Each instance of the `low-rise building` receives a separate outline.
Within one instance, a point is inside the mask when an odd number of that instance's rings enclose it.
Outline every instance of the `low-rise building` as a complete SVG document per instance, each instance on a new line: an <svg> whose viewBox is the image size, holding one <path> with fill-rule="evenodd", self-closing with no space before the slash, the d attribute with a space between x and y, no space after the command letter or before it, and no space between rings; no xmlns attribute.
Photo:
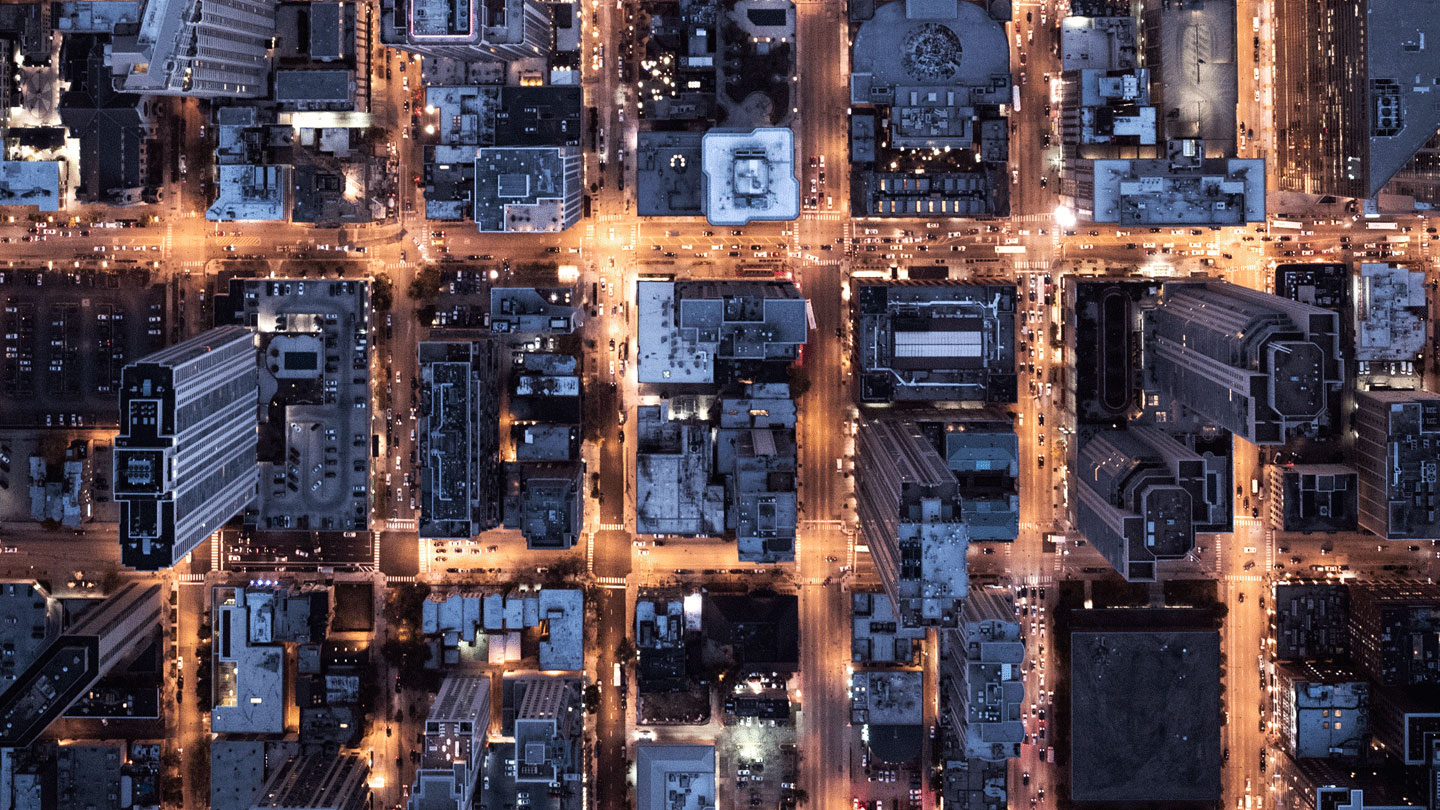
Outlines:
<svg viewBox="0 0 1440 810"><path fill-rule="evenodd" d="M714 810L717 806L716 752L714 745L653 743L640 743L635 746L636 778L636 810Z"/></svg>
<svg viewBox="0 0 1440 810"><path fill-rule="evenodd" d="M216 587L213 594L213 692L210 728L217 733L258 734L281 734L285 731L287 645L318 642L324 638L329 621L329 593L324 587L284 587L275 588L243 587Z"/></svg>
<svg viewBox="0 0 1440 810"><path fill-rule="evenodd" d="M1421 388L1420 370L1426 343L1428 311L1424 270L1387 264L1366 262L1361 264L1354 299L1354 333L1357 382L1363 387L1392 388Z"/></svg>
<svg viewBox="0 0 1440 810"><path fill-rule="evenodd" d="M790 282L724 281L641 281L637 283L636 302L638 329L636 357L638 382L645 384L725 383L725 369L758 362L793 363L806 340L808 329L808 303Z"/></svg>
<svg viewBox="0 0 1440 810"><path fill-rule="evenodd" d="M1279 689L1278 710L1280 734L1287 752L1295 758L1358 758L1367 746L1370 733L1370 683L1362 676L1345 668L1308 664L1296 664L1278 667L1276 672Z"/></svg>
<svg viewBox="0 0 1440 810"><path fill-rule="evenodd" d="M421 492L419 530L421 538L468 538L499 524L501 502L499 472L499 397L497 348L488 338L471 341L423 341L418 345L422 390L419 426L420 455L424 462L420 475Z"/></svg>
<svg viewBox="0 0 1440 810"><path fill-rule="evenodd" d="M912 762L920 756L924 738L923 673L915 670L880 670L876 671L856 671L851 676L850 692L851 700L850 725L862 728L862 737L868 739L868 748L871 759L877 762L900 764Z"/></svg>
<svg viewBox="0 0 1440 810"><path fill-rule="evenodd" d="M561 232L573 226L581 218L583 182L581 175L582 159L578 147L517 147L487 147L479 149L475 156L473 208L473 218L480 232Z"/></svg>
<svg viewBox="0 0 1440 810"><path fill-rule="evenodd" d="M889 664L908 665L912 663L926 634L922 628L906 627L895 613L893 602L883 593L858 591L851 594L852 602L852 662L859 664L885 665Z"/></svg>
<svg viewBox="0 0 1440 810"><path fill-rule="evenodd" d="M1078 630L1071 633L1071 728L1086 731L1071 735L1070 770L1074 801L1134 806L1146 802L1217 802L1221 796L1220 687L1220 638L1216 631L1145 629L1139 616L1124 624L1118 613L1110 619L1113 630ZM1146 717L1146 734L1125 733L1133 717Z"/></svg>
<svg viewBox="0 0 1440 810"><path fill-rule="evenodd" d="M492 287L490 291L490 323L493 331L517 339L527 339L539 336L571 334L584 324L584 314L580 293L573 287L540 288L524 287Z"/></svg>
<svg viewBox="0 0 1440 810"><path fill-rule="evenodd" d="M716 471L725 478L727 504L726 530L734 533L739 559L744 562L771 563L793 561L798 514L797 481L796 411L787 383L749 384L746 398L721 400L720 422L716 437Z"/></svg>
<svg viewBox="0 0 1440 810"><path fill-rule="evenodd" d="M0 206L34 206L38 212L55 212L64 204L67 195L66 174L61 163L57 161L0 161Z"/></svg>
<svg viewBox="0 0 1440 810"><path fill-rule="evenodd" d="M930 401L1015 402L1017 394L1016 345L1017 290L1014 284L918 284L862 283L855 294L856 350L860 372L861 398L865 402Z"/></svg>
<svg viewBox="0 0 1440 810"><path fill-rule="evenodd" d="M584 502L583 469L579 462L556 463L550 462L533 462L508 464L505 506L505 528L520 529L528 549L568 550L575 544L583 527L583 506Z"/></svg>
<svg viewBox="0 0 1440 810"><path fill-rule="evenodd" d="M1205 158L1190 141L1168 144L1166 158L1129 158L1086 161L1077 168L1074 198L1069 200L1082 221L1113 223L1123 227L1178 226L1233 226L1265 220L1265 164L1263 159Z"/></svg>
<svg viewBox="0 0 1440 810"><path fill-rule="evenodd" d="M1315 532L1354 531L1358 526L1359 492L1358 474L1354 468L1339 464L1297 464L1293 465L1273 465L1268 468L1269 490L1274 495L1270 503L1271 524L1286 531Z"/></svg>
<svg viewBox="0 0 1440 810"><path fill-rule="evenodd" d="M725 522L725 487L711 481L714 464L714 435L709 426L672 411L669 402L657 405L641 406L636 409L637 448L636 452L635 495L636 532L640 534L695 536L718 536L723 533Z"/></svg>

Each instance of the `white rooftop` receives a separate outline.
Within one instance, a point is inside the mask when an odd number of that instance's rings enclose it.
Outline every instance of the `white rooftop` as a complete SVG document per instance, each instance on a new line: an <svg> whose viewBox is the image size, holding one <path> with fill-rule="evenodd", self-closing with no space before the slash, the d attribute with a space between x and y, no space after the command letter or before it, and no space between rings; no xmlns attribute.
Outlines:
<svg viewBox="0 0 1440 810"><path fill-rule="evenodd" d="M206 219L212 221L283 221L288 218L287 195L290 172L290 166L270 165L225 164L218 166L217 199L206 211Z"/></svg>
<svg viewBox="0 0 1440 810"><path fill-rule="evenodd" d="M584 669L583 592L577 589L562 589L550 588L541 591L539 597L540 618L548 622L548 638L541 639L537 663L542 671L578 671Z"/></svg>
<svg viewBox="0 0 1440 810"><path fill-rule="evenodd" d="M800 186L795 174L794 132L787 128L758 128L748 132L713 129L702 138L702 167L705 185L705 201L707 220L714 225L743 225L752 221L792 220L799 216Z"/></svg>
<svg viewBox="0 0 1440 810"><path fill-rule="evenodd" d="M41 213L57 211L62 201L62 193L60 163L56 161L0 161L0 205L36 206Z"/></svg>
<svg viewBox="0 0 1440 810"><path fill-rule="evenodd" d="M637 789L636 810L713 810L716 806L716 759L714 745L693 745L643 743L636 745Z"/></svg>
<svg viewBox="0 0 1440 810"><path fill-rule="evenodd" d="M214 733L242 733L279 734L284 732L284 648L277 645L252 645L249 640L248 618L244 590L235 589L237 603L217 605L215 609L214 672L214 699L211 728Z"/></svg>

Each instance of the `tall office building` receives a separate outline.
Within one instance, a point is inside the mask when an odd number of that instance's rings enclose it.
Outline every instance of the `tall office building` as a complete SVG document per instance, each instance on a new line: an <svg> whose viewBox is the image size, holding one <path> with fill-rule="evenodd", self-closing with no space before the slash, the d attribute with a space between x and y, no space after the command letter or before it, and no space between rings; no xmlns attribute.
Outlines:
<svg viewBox="0 0 1440 810"><path fill-rule="evenodd" d="M458 810L474 807L480 771L483 765L491 715L489 677L481 675L451 675L446 677L426 719L424 745L410 800L410 810L435 810L452 807Z"/></svg>
<svg viewBox="0 0 1440 810"><path fill-rule="evenodd" d="M1440 18L1418 13L1412 0L1278 0L1272 19L1276 21L1275 138L1279 164L1275 173L1280 190L1370 199L1386 188L1428 202L1440 202L1440 163L1437 159L1436 133L1440 123L1440 99L1434 91L1433 77L1440 73Z"/></svg>
<svg viewBox="0 0 1440 810"><path fill-rule="evenodd" d="M579 800L578 784L583 774L580 744L583 710L580 703L579 682L572 678L540 677L525 677L512 680L507 686L514 691L512 699L517 703L513 723L515 778L516 783L566 784L568 789L563 792Z"/></svg>
<svg viewBox="0 0 1440 810"><path fill-rule="evenodd" d="M139 23L117 25L109 49L109 61L116 91L146 95L166 95L221 99L265 97L269 91L269 49L275 35L276 0L141 0L138 12Z"/></svg>
<svg viewBox="0 0 1440 810"><path fill-rule="evenodd" d="M131 581L85 612L78 621L36 654L28 665L0 696L0 748L22 748L31 744L78 699L87 693L116 665L128 660L158 634L163 620L164 590L158 581Z"/></svg>
<svg viewBox="0 0 1440 810"><path fill-rule="evenodd" d="M856 472L860 526L888 595L895 604L896 612L906 626L955 626L968 588L966 560L969 538L962 516L962 501L956 480L942 456L913 421L890 417L863 421L860 433L860 457Z"/></svg>
<svg viewBox="0 0 1440 810"><path fill-rule="evenodd" d="M371 805L367 780L369 769L366 757L351 753L326 754L322 752L293 756L278 767L270 777L253 805L253 810L365 810Z"/></svg>
<svg viewBox="0 0 1440 810"><path fill-rule="evenodd" d="M1154 427L1134 427L1124 430L1107 430L1091 436L1080 449L1076 483L1077 527L1128 581L1156 581L1160 564L1184 558L1194 547L1196 525L1208 523L1207 491L1215 492L1215 483L1207 478L1205 460L1178 441Z"/></svg>
<svg viewBox="0 0 1440 810"><path fill-rule="evenodd" d="M1159 306L1148 313L1146 327L1147 361L1160 388L1184 405L1255 444L1280 444L1293 434L1317 434L1331 426L1331 411L1344 375L1339 346L1339 325L1337 313L1224 282L1169 282L1163 287Z"/></svg>
<svg viewBox="0 0 1440 810"><path fill-rule="evenodd" d="M122 370L119 403L121 430L115 440L113 489L120 510L120 537L123 564L133 568L156 571L173 565L254 500L257 492L258 371L254 335L248 328L225 325L211 330L128 365Z"/></svg>
<svg viewBox="0 0 1440 810"><path fill-rule="evenodd" d="M1398 582L1351 585L1348 630L1351 657L1359 667L1382 687L1440 686L1440 586L1434 583Z"/></svg>
<svg viewBox="0 0 1440 810"><path fill-rule="evenodd" d="M1436 489L1437 470L1440 466L1440 395L1422 391L1371 390L1356 392L1355 429L1358 437L1354 449L1358 471L1359 507L1358 522L1361 528L1385 539L1420 540L1440 538L1440 495Z"/></svg>
<svg viewBox="0 0 1440 810"><path fill-rule="evenodd" d="M1018 756L1025 737L1023 662L1025 649L1022 634L1009 593L997 589L973 591L966 599L958 626L940 630L940 692L943 699L942 721L967 759L1001 761Z"/></svg>
<svg viewBox="0 0 1440 810"><path fill-rule="evenodd" d="M533 0L381 0L381 42L385 45L425 56L449 58L465 62L486 61L511 61L532 57L547 57L552 49L553 21L544 3Z"/></svg>

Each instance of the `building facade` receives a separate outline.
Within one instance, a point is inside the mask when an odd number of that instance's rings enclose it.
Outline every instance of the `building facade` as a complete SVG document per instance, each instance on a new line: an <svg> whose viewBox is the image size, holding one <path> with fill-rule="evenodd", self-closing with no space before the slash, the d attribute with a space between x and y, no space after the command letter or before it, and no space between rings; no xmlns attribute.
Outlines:
<svg viewBox="0 0 1440 810"><path fill-rule="evenodd" d="M131 32L118 26L109 49L116 90L128 93L222 99L265 97L269 92L270 43L275 34L275 0L143 0L138 11L140 22Z"/></svg>
<svg viewBox="0 0 1440 810"><path fill-rule="evenodd" d="M1161 390L1189 408L1248 441L1264 445L1281 444L1294 434L1321 434L1333 427L1332 410L1345 369L1339 346L1340 332L1337 313L1224 282L1174 282L1164 285L1159 305L1147 314L1147 348L1156 383Z"/></svg>
<svg viewBox="0 0 1440 810"><path fill-rule="evenodd" d="M120 537L123 564L133 568L157 570L172 566L256 499L257 489L258 370L254 334L242 326L224 326L209 331L132 363L122 370L119 403L121 430L115 441L113 492L120 509Z"/></svg>

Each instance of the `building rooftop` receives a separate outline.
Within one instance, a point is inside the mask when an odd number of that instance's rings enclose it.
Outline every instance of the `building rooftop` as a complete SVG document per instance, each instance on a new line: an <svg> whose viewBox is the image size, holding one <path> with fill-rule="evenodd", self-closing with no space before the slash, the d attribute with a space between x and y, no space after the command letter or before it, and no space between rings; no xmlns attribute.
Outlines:
<svg viewBox="0 0 1440 810"><path fill-rule="evenodd" d="M573 288L492 287L490 291L490 305L491 327L494 332L523 337L570 334L584 323L584 313L581 304L582 296Z"/></svg>
<svg viewBox="0 0 1440 810"><path fill-rule="evenodd" d="M574 545L581 533L584 493L580 463L509 463L505 517L506 528L520 528L529 549L568 549Z"/></svg>
<svg viewBox="0 0 1440 810"><path fill-rule="evenodd" d="M1278 710L1281 736L1289 753L1297 758L1357 757L1368 744L1370 735L1370 683L1358 673L1332 667L1321 668L1310 665L1280 666L1277 671L1280 689Z"/></svg>
<svg viewBox="0 0 1440 810"><path fill-rule="evenodd" d="M797 356L797 347L806 343L808 329L807 302L791 282L725 281L641 281L637 283L637 375L640 383L672 384L717 382L715 361L780 361L788 364Z"/></svg>
<svg viewBox="0 0 1440 810"><path fill-rule="evenodd" d="M714 437L709 427L691 420L688 414L674 414L666 402L657 406L638 406L636 420L637 445L636 466L636 532L643 534L671 534L695 536L717 536L723 533L725 522L725 500L723 487L710 483L714 461Z"/></svg>
<svg viewBox="0 0 1440 810"><path fill-rule="evenodd" d="M354 109L356 86L354 72L347 69L312 69L308 70L276 70L274 76L274 99L283 109L312 111L319 110L332 110L337 111Z"/></svg>
<svg viewBox="0 0 1440 810"><path fill-rule="evenodd" d="M511 433L516 455L516 460L521 462L542 461L566 461L578 458L580 440L578 427L567 425L521 424L512 426Z"/></svg>
<svg viewBox="0 0 1440 810"><path fill-rule="evenodd" d="M855 671L851 677L851 724L865 727L870 755L881 761L893 763L911 762L921 753L923 737L923 673L915 670Z"/></svg>
<svg viewBox="0 0 1440 810"><path fill-rule="evenodd" d="M217 168L217 197L206 212L206 219L212 221L285 221L289 214L291 166L282 165L220 164Z"/></svg>
<svg viewBox="0 0 1440 810"><path fill-rule="evenodd" d="M923 719L923 673L913 670L856 671L851 679L852 723L875 725L919 725Z"/></svg>
<svg viewBox="0 0 1440 810"><path fill-rule="evenodd" d="M705 213L705 187L702 168L702 132L662 132L640 131L636 153L636 202L638 216L699 216Z"/></svg>
<svg viewBox="0 0 1440 810"><path fill-rule="evenodd" d="M1134 69L1137 65L1138 53L1136 42L1137 20L1131 16L1101 17L1069 16L1061 20L1061 49L1062 71L1092 69L1103 71Z"/></svg>
<svg viewBox="0 0 1440 810"><path fill-rule="evenodd" d="M0 695L6 691L29 666L42 651L51 644L59 633L62 617L62 606L39 583L32 580L0 580L0 616L6 617L6 621L0 624L0 645L7 653L0 661Z"/></svg>
<svg viewBox="0 0 1440 810"><path fill-rule="evenodd" d="M1165 139L1200 139L1207 157L1235 157L1236 151L1238 73L1242 58L1237 50L1237 3L1233 0L1207 0L1195 4L1144 2L1141 18L1147 55L1146 62L1153 73L1155 99L1161 110L1160 121ZM1196 35L1204 30L1204 53L1197 52ZM1263 204L1264 171L1259 169L1261 194Z"/></svg>
<svg viewBox="0 0 1440 810"><path fill-rule="evenodd" d="M475 159L474 220L481 232L560 232L571 226L580 217L581 195L579 171L580 153L576 147L488 147L479 149Z"/></svg>
<svg viewBox="0 0 1440 810"><path fill-rule="evenodd" d="M1440 455L1440 395L1422 391L1375 390L1356 392L1356 463L1359 470L1360 526L1387 540L1415 540L1440 538L1440 499L1430 481Z"/></svg>
<svg viewBox="0 0 1440 810"><path fill-rule="evenodd" d="M578 671L584 669L584 606L583 591L576 589L547 588L540 591L539 598L540 620L544 622L547 631L541 638L539 652L539 668L544 671Z"/></svg>
<svg viewBox="0 0 1440 810"><path fill-rule="evenodd" d="M717 801L716 780L716 754L714 745L685 745L641 742L635 746L637 810L714 810Z"/></svg>
<svg viewBox="0 0 1440 810"><path fill-rule="evenodd" d="M1355 357L1358 375L1364 383L1378 387L1412 387L1420 384L1416 377L1421 356L1425 347L1428 317L1424 274L1422 270L1388 264L1367 262L1361 263L1354 304L1355 330Z"/></svg>
<svg viewBox="0 0 1440 810"><path fill-rule="evenodd" d="M1017 394L1016 357L1016 287L1012 284L983 285L862 283L855 296L856 346L861 373L861 399L870 402L954 400L984 402L1014 402Z"/></svg>
<svg viewBox="0 0 1440 810"><path fill-rule="evenodd" d="M736 226L755 221L792 220L800 215L800 186L795 174L795 148L793 131L787 128L758 128L747 132L712 129L703 136L701 145L705 212L707 220L713 225Z"/></svg>
<svg viewBox="0 0 1440 810"><path fill-rule="evenodd" d="M1272 512L1279 511L1281 518L1281 527L1286 531L1317 532L1353 531L1357 528L1358 508L1358 472L1352 467L1335 464L1297 465L1271 468L1271 491L1280 493L1270 506ZM1279 478L1278 487L1273 483Z"/></svg>
<svg viewBox="0 0 1440 810"><path fill-rule="evenodd" d="M1241 225L1265 219L1265 165L1263 159L1202 159L1197 155L1179 155L1173 148L1170 159L1093 160L1094 182L1093 221L1128 226L1151 226L1174 225L1207 226Z"/></svg>
<svg viewBox="0 0 1440 810"><path fill-rule="evenodd" d="M1335 660L1347 655L1349 648L1348 632L1349 594L1345 585L1280 583L1274 590L1276 654L1277 660Z"/></svg>
<svg viewBox="0 0 1440 810"><path fill-rule="evenodd" d="M903 0L877 4L874 15L860 27L852 45L851 104L905 104L899 86L942 87L961 97L957 105L1010 103L1009 47L1003 25L988 14L981 4L958 0Z"/></svg>
<svg viewBox="0 0 1440 810"><path fill-rule="evenodd" d="M275 598L272 592L228 588L216 590L214 613L214 646L213 707L211 713L211 728L218 733L282 734L285 727L285 649L270 638L268 613L264 608Z"/></svg>
<svg viewBox="0 0 1440 810"><path fill-rule="evenodd" d="M1220 653L1218 632L1074 632L1071 637L1071 728L1089 730L1071 739L1071 794L1076 802L1134 803L1141 802L1214 802L1220 799Z"/></svg>
<svg viewBox="0 0 1440 810"><path fill-rule="evenodd" d="M64 202L65 192L60 163L56 161L0 161L0 205L35 206L39 212L55 212Z"/></svg>
<svg viewBox="0 0 1440 810"><path fill-rule="evenodd" d="M1413 7L1407 0L1369 0L1365 6L1365 52L1369 91L1367 100L1370 114L1368 182L1367 197L1374 197L1435 134L1440 125L1440 102L1432 82L1422 80L1440 74L1440 52L1425 43L1440 38L1440 25L1433 17L1412 15Z"/></svg>
<svg viewBox="0 0 1440 810"><path fill-rule="evenodd" d="M869 664L909 664L913 660L919 645L925 637L925 629L906 627L896 615L892 601L883 593L853 592L852 597L852 662Z"/></svg>

